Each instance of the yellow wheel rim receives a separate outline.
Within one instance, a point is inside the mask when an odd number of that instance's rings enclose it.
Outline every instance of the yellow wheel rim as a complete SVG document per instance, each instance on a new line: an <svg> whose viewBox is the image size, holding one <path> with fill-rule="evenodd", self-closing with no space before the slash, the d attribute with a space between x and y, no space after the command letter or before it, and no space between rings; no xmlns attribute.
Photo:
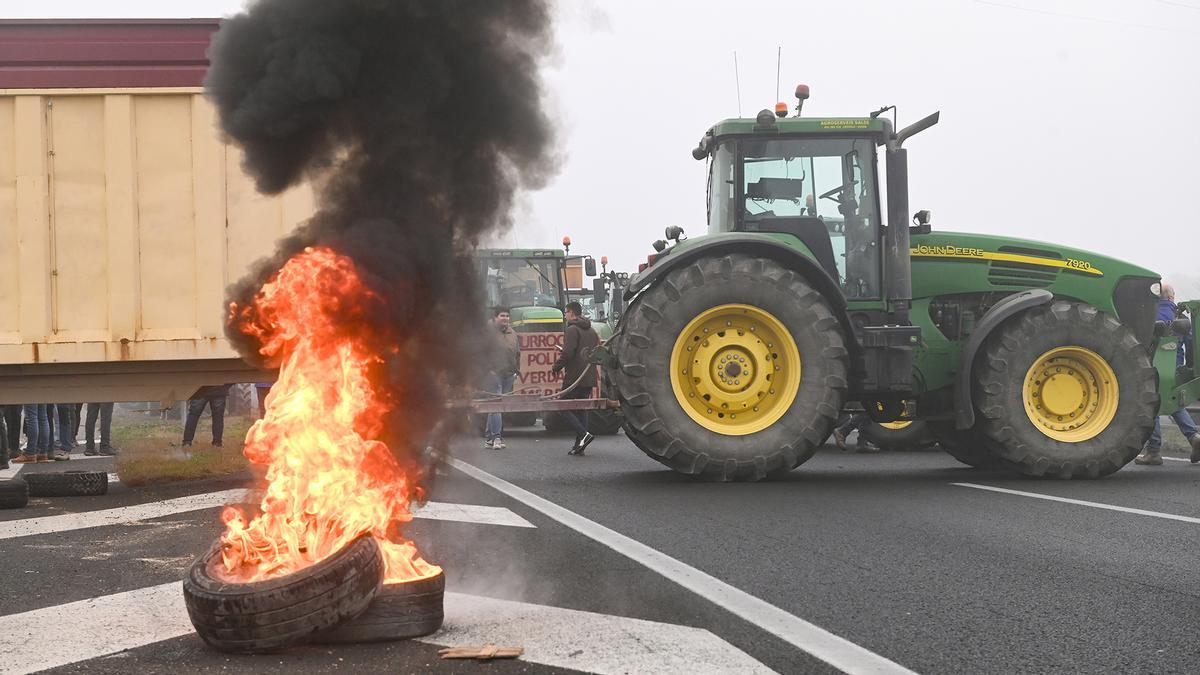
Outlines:
<svg viewBox="0 0 1200 675"><path fill-rule="evenodd" d="M1076 443L1091 439L1105 430L1115 417L1119 396L1119 388L1116 375L1112 368L1101 356L1083 347L1067 346L1049 350L1036 360L1026 373L1023 389L1024 406L1029 420L1047 437L1061 442Z"/></svg>
<svg viewBox="0 0 1200 675"><path fill-rule="evenodd" d="M770 313L753 306L738 304L727 304L711 308L694 318L679 334L672 350L670 367L672 388L681 407L698 424L716 433L735 436L751 434L769 427L781 418L791 406L798 392L801 374L801 359L796 343L784 325Z"/></svg>
<svg viewBox="0 0 1200 675"><path fill-rule="evenodd" d="M879 425L888 429L897 430L906 428L912 424L912 420L897 420L899 421L887 422L880 422Z"/></svg>

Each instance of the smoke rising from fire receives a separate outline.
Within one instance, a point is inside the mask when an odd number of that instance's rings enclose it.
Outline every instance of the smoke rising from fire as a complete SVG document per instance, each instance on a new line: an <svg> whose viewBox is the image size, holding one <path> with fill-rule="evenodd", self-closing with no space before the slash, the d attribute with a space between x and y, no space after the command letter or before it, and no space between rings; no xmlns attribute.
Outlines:
<svg viewBox="0 0 1200 675"><path fill-rule="evenodd" d="M550 12L543 1L260 0L224 23L212 42L205 92L217 107L222 131L245 151L244 167L264 193L277 193L307 178L318 180L318 211L298 232L280 242L276 254L231 288L229 301L245 309L273 273L307 246L326 246L352 259L364 281L382 300L367 307L328 304L338 326L366 340L382 360L374 377L404 403L387 421L384 441L402 456L420 448L431 426L444 416L446 392L474 380L469 355L478 353L478 290L468 252L484 235L508 227L516 191L543 186L556 168L553 127L544 111L539 64L553 50ZM260 363L261 338L231 325L226 330L243 357Z"/></svg>

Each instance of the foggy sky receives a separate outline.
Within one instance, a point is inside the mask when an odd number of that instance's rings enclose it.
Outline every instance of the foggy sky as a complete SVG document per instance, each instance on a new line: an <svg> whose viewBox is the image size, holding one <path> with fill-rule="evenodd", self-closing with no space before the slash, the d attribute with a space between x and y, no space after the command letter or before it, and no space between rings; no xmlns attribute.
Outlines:
<svg viewBox="0 0 1200 675"><path fill-rule="evenodd" d="M996 233L1081 247L1146 266L1179 283L1182 295L1200 295L1195 161L1200 141L1191 124L1200 107L1200 0L943 0L737 3L698 0L561 2L558 56L546 75L567 158L559 177L548 188L525 197L516 229L497 242L502 245L556 246L565 233L573 239L572 253L606 254L618 270L634 270L667 225L681 225L692 235L705 230L704 163L691 159L690 150L713 122L739 114L732 54L738 52L742 115L749 117L775 103L777 47L782 47L782 100L794 105L790 93L799 81L812 88L806 116L859 116L890 103L898 106L901 127L939 109L942 123L908 142L912 209L931 209L934 229ZM110 16L226 16L242 6L238 0L110 0L102 5L81 0L0 0L0 16L7 18ZM478 113L486 116L488 102L480 99Z"/></svg>

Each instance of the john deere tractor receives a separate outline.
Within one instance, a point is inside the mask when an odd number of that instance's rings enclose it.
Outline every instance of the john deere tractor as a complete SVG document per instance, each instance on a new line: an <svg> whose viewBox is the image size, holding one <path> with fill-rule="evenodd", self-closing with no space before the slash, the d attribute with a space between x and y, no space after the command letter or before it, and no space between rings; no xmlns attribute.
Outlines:
<svg viewBox="0 0 1200 675"><path fill-rule="evenodd" d="M759 479L795 468L825 442L846 404L858 404L878 422L922 422L948 452L970 465L1001 465L1032 476L1094 478L1115 472L1139 454L1160 406L1160 380L1152 362L1156 338L1157 273L1115 259L1066 247L999 236L932 231L928 211L909 218L906 140L937 123L936 113L898 131L886 117L810 118L798 115L809 90L800 86L796 116L783 104L752 119L727 119L706 132L692 156L709 164L707 234L687 238L674 226L628 285L626 310L604 359L621 401L627 435L649 456L678 471L722 480Z"/></svg>

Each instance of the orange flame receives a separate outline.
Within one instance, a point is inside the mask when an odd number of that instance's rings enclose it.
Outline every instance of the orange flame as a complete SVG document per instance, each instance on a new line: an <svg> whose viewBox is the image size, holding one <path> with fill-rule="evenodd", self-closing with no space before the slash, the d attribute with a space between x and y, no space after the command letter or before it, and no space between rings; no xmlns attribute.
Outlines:
<svg viewBox="0 0 1200 675"><path fill-rule="evenodd" d="M267 485L258 514L251 516L238 507L227 507L221 516L227 528L221 539L225 577L242 583L290 574L327 557L364 532L370 532L383 549L388 584L432 576L441 570L421 558L413 543L400 536L400 527L411 520L410 498L422 496L409 473L380 439L386 413L398 403L388 389L372 384L383 362L363 337L352 335L353 318L363 319L383 300L364 283L351 259L329 249L309 247L289 260L261 289L250 307L230 306L230 320L236 329L259 340L261 354L280 366L279 377L266 399L266 414L247 433L244 454L250 461L267 467Z"/></svg>

